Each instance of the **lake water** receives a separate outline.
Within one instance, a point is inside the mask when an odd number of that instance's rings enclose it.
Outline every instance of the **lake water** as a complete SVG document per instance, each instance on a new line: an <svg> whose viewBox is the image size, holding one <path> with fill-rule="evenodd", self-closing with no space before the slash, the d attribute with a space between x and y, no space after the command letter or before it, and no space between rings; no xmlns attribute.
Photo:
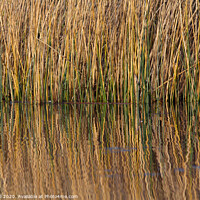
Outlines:
<svg viewBox="0 0 200 200"><path fill-rule="evenodd" d="M132 105L70 105L66 104L56 105L47 104L42 106L35 106L23 104L0 104L0 131L1 135L0 144L0 193L2 198L27 199L33 198L52 199L65 199L69 198L86 200L91 199L177 199L200 199L200 162L199 121L200 113L198 107L186 105L167 108L162 105L139 107Z"/></svg>

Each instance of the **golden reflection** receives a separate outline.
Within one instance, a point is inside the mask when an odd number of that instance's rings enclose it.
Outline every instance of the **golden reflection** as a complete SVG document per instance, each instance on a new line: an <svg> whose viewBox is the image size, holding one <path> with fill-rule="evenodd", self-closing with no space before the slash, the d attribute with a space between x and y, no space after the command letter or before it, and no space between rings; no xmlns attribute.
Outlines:
<svg viewBox="0 0 200 200"><path fill-rule="evenodd" d="M0 191L1 195L47 195L77 195L78 199L199 199L199 179L200 175L199 150L199 110L191 107L190 110L179 107L162 110L162 106L147 108L135 108L130 105L123 106L91 105L78 106L64 105L54 106L50 105L38 106L32 106L16 104L0 106L0 130L1 134L0 163Z"/></svg>

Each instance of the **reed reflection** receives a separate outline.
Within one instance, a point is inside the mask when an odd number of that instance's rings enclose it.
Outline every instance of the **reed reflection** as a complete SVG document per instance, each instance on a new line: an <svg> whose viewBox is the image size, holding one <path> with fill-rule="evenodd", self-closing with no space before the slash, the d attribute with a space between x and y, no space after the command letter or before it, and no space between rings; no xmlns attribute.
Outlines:
<svg viewBox="0 0 200 200"><path fill-rule="evenodd" d="M181 106L174 108L165 109L161 106L136 108L131 105L68 105L64 104L58 106L46 105L38 107L19 104L0 105L0 127L1 135L0 142L1 146L0 153L0 194L17 195L23 194L46 195L78 195L78 199L178 199L199 198L199 174L200 170L199 155L199 108L191 106L184 110Z"/></svg>

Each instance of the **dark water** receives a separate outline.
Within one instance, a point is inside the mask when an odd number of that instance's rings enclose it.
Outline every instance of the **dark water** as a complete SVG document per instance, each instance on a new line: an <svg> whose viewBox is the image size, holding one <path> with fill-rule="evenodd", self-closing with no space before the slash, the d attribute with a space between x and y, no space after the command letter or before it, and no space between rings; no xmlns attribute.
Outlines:
<svg viewBox="0 0 200 200"><path fill-rule="evenodd" d="M200 180L199 121L200 113L198 107L187 106L166 108L162 106L138 107L131 105L60 105L54 106L50 105L35 106L20 104L0 104L0 111L0 193L2 198L25 199L65 199L69 198L78 199L174 199L200 199Z"/></svg>

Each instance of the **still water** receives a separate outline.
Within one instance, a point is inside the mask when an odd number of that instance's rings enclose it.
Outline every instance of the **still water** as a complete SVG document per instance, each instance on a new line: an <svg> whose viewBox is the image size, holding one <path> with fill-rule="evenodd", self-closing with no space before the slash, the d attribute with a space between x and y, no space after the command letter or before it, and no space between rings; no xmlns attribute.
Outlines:
<svg viewBox="0 0 200 200"><path fill-rule="evenodd" d="M0 193L2 198L8 197L16 199L28 199L32 198L51 199L65 199L69 198L78 199L137 199L200 199L200 164L199 121L200 113L198 107L186 106L179 106L168 108L160 105L141 107L130 105L69 105L65 104L36 106L21 104L0 104Z"/></svg>

